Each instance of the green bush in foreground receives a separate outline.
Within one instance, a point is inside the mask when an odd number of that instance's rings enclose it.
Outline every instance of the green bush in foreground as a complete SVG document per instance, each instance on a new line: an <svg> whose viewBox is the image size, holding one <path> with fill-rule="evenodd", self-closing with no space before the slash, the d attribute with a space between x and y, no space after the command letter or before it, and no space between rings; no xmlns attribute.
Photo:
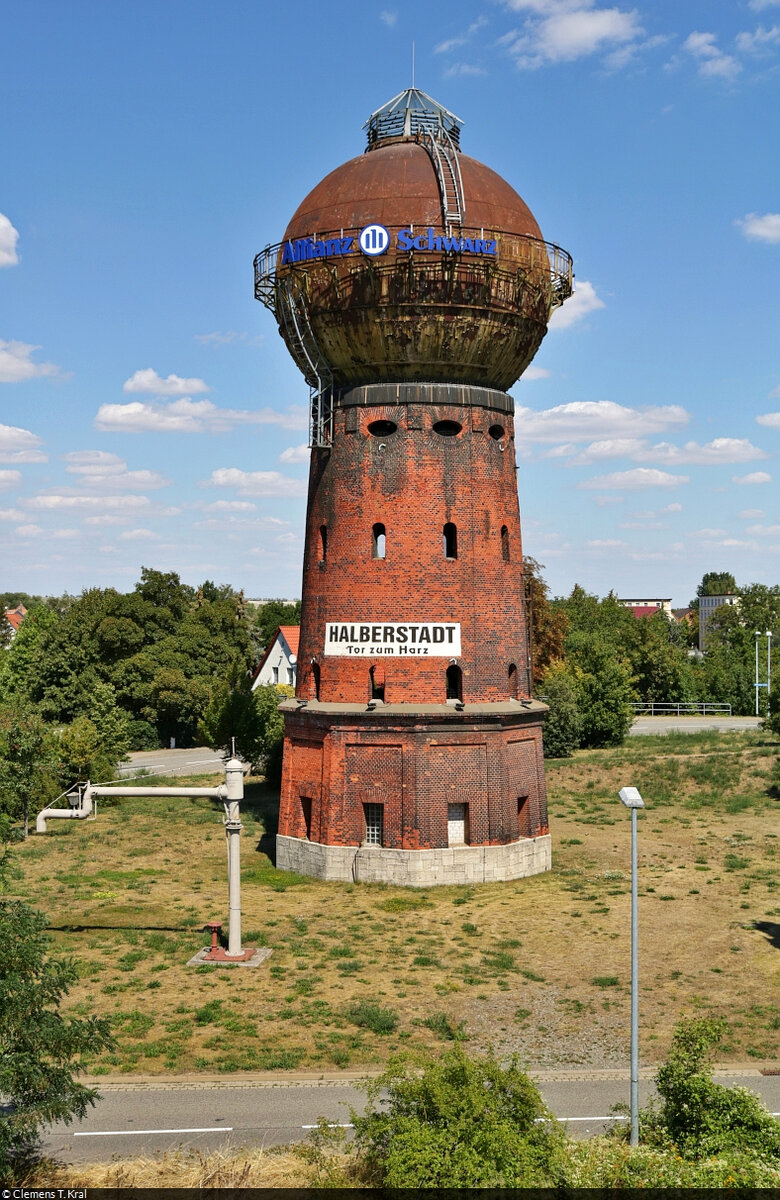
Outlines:
<svg viewBox="0 0 780 1200"><path fill-rule="evenodd" d="M365 1117L352 1114L363 1177L373 1185L398 1188L493 1187L551 1187L563 1180L563 1135L545 1107L537 1088L514 1061L504 1068L493 1057L469 1059L458 1046L436 1059L418 1056L396 1057L382 1076L368 1085L369 1105ZM380 1092L385 1094L384 1107L378 1108Z"/></svg>

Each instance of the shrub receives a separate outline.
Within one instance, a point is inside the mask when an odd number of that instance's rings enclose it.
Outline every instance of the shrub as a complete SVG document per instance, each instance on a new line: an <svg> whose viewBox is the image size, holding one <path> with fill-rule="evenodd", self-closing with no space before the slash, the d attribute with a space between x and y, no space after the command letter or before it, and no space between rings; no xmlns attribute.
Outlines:
<svg viewBox="0 0 780 1200"><path fill-rule="evenodd" d="M579 707L581 698L576 673L562 662L555 662L547 670L539 686L539 698L549 705L549 711L544 722L543 744L545 757L554 758L570 757L579 746L584 722Z"/></svg>
<svg viewBox="0 0 780 1200"><path fill-rule="evenodd" d="M651 1144L676 1147L682 1157L695 1160L734 1153L759 1155L780 1165L780 1122L769 1113L757 1096L746 1089L721 1085L713 1080L707 1059L710 1051L721 1041L725 1023L708 1018L680 1021L675 1031L668 1060L658 1071L655 1083L662 1102L659 1108L649 1106L640 1113L640 1137Z"/></svg>
<svg viewBox="0 0 780 1200"><path fill-rule="evenodd" d="M347 1018L355 1025L367 1028L380 1035L392 1033L398 1024L398 1014L393 1010L366 1000L362 1000L352 1004L346 1011Z"/></svg>
<svg viewBox="0 0 780 1200"><path fill-rule="evenodd" d="M545 1108L537 1088L514 1060L504 1068L492 1057L469 1059L460 1047L453 1047L438 1060L426 1055L392 1059L386 1073L366 1086L369 1102L365 1117L352 1113L357 1145L370 1184L393 1188L522 1187L554 1186L563 1176L563 1135Z"/></svg>

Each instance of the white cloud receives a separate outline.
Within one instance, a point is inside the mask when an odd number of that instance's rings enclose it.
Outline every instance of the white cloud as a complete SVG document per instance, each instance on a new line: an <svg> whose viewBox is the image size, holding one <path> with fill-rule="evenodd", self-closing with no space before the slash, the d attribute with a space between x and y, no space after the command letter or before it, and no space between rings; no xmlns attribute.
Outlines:
<svg viewBox="0 0 780 1200"><path fill-rule="evenodd" d="M187 397L163 405L136 401L125 404L106 404L99 408L94 424L97 430L108 432L140 433L144 432L207 433L227 432L238 424L273 424L289 430L306 429L308 420L306 409L302 406L289 408L284 414L268 408L253 411L221 409L208 400L194 401Z"/></svg>
<svg viewBox="0 0 780 1200"><path fill-rule="evenodd" d="M775 536L780 534L780 524L777 524L766 526L759 524L748 526L746 532L753 534L764 536Z"/></svg>
<svg viewBox="0 0 780 1200"><path fill-rule="evenodd" d="M503 40L520 69L535 69L544 65L572 61L601 52L611 51L637 41L643 33L636 10L627 11L616 8L594 8L591 0L508 0L507 8L532 14L526 20L522 31L514 32Z"/></svg>
<svg viewBox="0 0 780 1200"><path fill-rule="evenodd" d="M736 38L736 44L739 51L743 53L759 55L767 53L770 48L780 42L780 26L773 26L767 29L760 25L754 32L740 32Z"/></svg>
<svg viewBox="0 0 780 1200"><path fill-rule="evenodd" d="M780 213L767 213L762 215L750 213L734 222L742 231L746 238L772 244L780 242Z"/></svg>
<svg viewBox="0 0 780 1200"><path fill-rule="evenodd" d="M643 461L655 461L673 465L682 464L713 465L744 462L767 457L766 453L745 439L717 438L711 442L703 445L691 441L680 447L667 443L659 443L642 452L640 456Z"/></svg>
<svg viewBox="0 0 780 1200"><path fill-rule="evenodd" d="M515 405L515 420L516 438L521 442L556 442L565 440L582 441L593 439L606 440L657 433L688 424L689 417L685 409L678 405L654 406L641 409L632 409L612 401L583 401L570 403L539 411Z"/></svg>
<svg viewBox="0 0 780 1200"><path fill-rule="evenodd" d="M38 463L47 461L47 455L39 449L42 441L38 436L22 428L0 424L0 462L7 463Z"/></svg>
<svg viewBox="0 0 780 1200"><path fill-rule="evenodd" d="M451 78L460 76L471 77L485 76L488 72L484 68L468 63L454 63L444 71L444 78Z"/></svg>
<svg viewBox="0 0 780 1200"><path fill-rule="evenodd" d="M309 463L311 451L309 445L304 443L299 445L285 449L280 455L278 461L286 464Z"/></svg>
<svg viewBox="0 0 780 1200"><path fill-rule="evenodd" d="M586 542L587 547L594 549L614 549L623 547L627 544L623 541L618 539L597 539Z"/></svg>
<svg viewBox="0 0 780 1200"><path fill-rule="evenodd" d="M123 384L123 391L130 393L148 393L160 396L183 396L193 393L197 394L209 391L208 385L202 380L198 378L184 378L172 374L163 379L153 368L139 369Z"/></svg>
<svg viewBox="0 0 780 1200"><path fill-rule="evenodd" d="M124 511L129 510L148 509L151 503L148 497L129 494L91 496L62 491L38 495L25 502L25 507L50 511L79 509L86 511L97 509L104 509Z"/></svg>
<svg viewBox="0 0 780 1200"><path fill-rule="evenodd" d="M79 475L82 483L87 487L109 489L121 488L156 489L169 486L171 481L156 472L145 470L128 471L126 462L115 454L97 451L76 451L68 453L63 456L68 464L66 468L68 473Z"/></svg>
<svg viewBox="0 0 780 1200"><path fill-rule="evenodd" d="M742 69L738 60L722 51L717 45L717 39L715 33L695 31L691 33L684 43L683 48L691 54L697 61L699 65L699 73L704 76L715 77L726 79L734 79Z"/></svg>
<svg viewBox="0 0 780 1200"><path fill-rule="evenodd" d="M568 467L589 465L594 462L615 457L633 457L647 445L643 439L629 438L602 439L594 442L587 446L578 454L566 463ZM555 457L564 456L564 451L568 451L570 447L558 447L559 454L554 451L549 455Z"/></svg>
<svg viewBox="0 0 780 1200"><path fill-rule="evenodd" d="M257 507L254 503L247 501L233 501L219 500L204 506L204 511L208 512L219 513L251 512L256 511Z"/></svg>
<svg viewBox="0 0 780 1200"><path fill-rule="evenodd" d="M10 523L16 521L20 521L24 520L24 513L20 510L15 508L3 509L0 508L0 521Z"/></svg>
<svg viewBox="0 0 780 1200"><path fill-rule="evenodd" d="M767 8L780 4L780 0L749 0L748 7L755 11L761 11Z"/></svg>
<svg viewBox="0 0 780 1200"><path fill-rule="evenodd" d="M389 28L392 28L396 25L398 17L398 12L395 10L382 10L379 15L379 19Z"/></svg>
<svg viewBox="0 0 780 1200"><path fill-rule="evenodd" d="M631 470L600 476L583 482L578 486L588 489L638 490L650 487L675 487L688 482L690 477L670 474L656 469L644 468L636 468Z"/></svg>
<svg viewBox="0 0 780 1200"><path fill-rule="evenodd" d="M0 268L6 268L16 265L19 261L16 248L19 234L7 216L0 212Z"/></svg>
<svg viewBox="0 0 780 1200"><path fill-rule="evenodd" d="M72 540L80 536L80 530L69 528L63 528L52 532L51 537L56 540Z"/></svg>
<svg viewBox="0 0 780 1200"><path fill-rule="evenodd" d="M220 468L213 471L209 483L214 486L225 487L234 487L243 495L296 497L305 495L307 490L306 480L294 480L274 471L266 471L246 472L237 468Z"/></svg>
<svg viewBox="0 0 780 1200"><path fill-rule="evenodd" d="M547 378L551 375L551 372L547 369L531 365L525 371L521 377L523 381L532 381Z"/></svg>
<svg viewBox="0 0 780 1200"><path fill-rule="evenodd" d="M727 537L727 530L716 528L702 528L689 535L695 538L700 538L710 540L716 538Z"/></svg>
<svg viewBox="0 0 780 1200"><path fill-rule="evenodd" d="M592 312L604 308L605 304L597 295L595 289L589 281L575 281L573 295L552 313L549 323L549 329L561 329L566 328L579 321Z"/></svg>
<svg viewBox="0 0 780 1200"><path fill-rule="evenodd" d="M35 524L26 524L17 527L15 530L16 535L25 538L31 538L40 536L44 532L42 528Z"/></svg>
<svg viewBox="0 0 780 1200"><path fill-rule="evenodd" d="M0 490L7 490L20 484L22 477L20 472L16 470L0 470Z"/></svg>
<svg viewBox="0 0 780 1200"><path fill-rule="evenodd" d="M780 429L780 412L773 413L769 413L756 417L757 423L770 428Z"/></svg>
<svg viewBox="0 0 780 1200"><path fill-rule="evenodd" d="M34 378L55 377L61 374L59 367L52 363L34 363L30 357L34 351L39 350L41 346L15 341L5 341L0 338L0 382L11 383L24 382Z"/></svg>
<svg viewBox="0 0 780 1200"><path fill-rule="evenodd" d="M761 520L765 515L764 510L756 508L752 509L741 510L738 514L738 517L744 520Z"/></svg>
<svg viewBox="0 0 780 1200"><path fill-rule="evenodd" d="M741 485L749 485L762 484L771 482L772 476L766 472L753 472L742 477L732 476L732 482Z"/></svg>
<svg viewBox="0 0 780 1200"><path fill-rule="evenodd" d="M137 528L125 531L120 534L119 538L123 540L143 540L158 539L159 535L150 530L143 528Z"/></svg>
<svg viewBox="0 0 780 1200"><path fill-rule="evenodd" d="M124 524L127 520L132 519L133 514L123 515L105 513L97 516L88 516L84 518L83 524L89 526L116 526Z"/></svg>

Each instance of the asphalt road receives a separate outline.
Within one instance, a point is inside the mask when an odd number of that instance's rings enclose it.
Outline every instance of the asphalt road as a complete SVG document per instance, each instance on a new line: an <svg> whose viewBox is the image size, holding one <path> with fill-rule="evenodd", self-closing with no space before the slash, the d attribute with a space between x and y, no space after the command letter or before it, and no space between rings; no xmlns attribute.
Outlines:
<svg viewBox="0 0 780 1200"><path fill-rule="evenodd" d="M160 1154L184 1146L207 1152L228 1146L269 1146L302 1140L321 1115L334 1124L348 1124L350 1107L362 1112L365 1097L353 1077L335 1076L320 1080L274 1081L244 1080L234 1076L225 1081L132 1083L128 1082L98 1082L103 1096L82 1122L53 1126L44 1141L45 1151L61 1161L75 1163ZM617 1072L590 1073L573 1071L536 1077L546 1103L574 1136L587 1137L604 1131L613 1104L629 1100L628 1075ZM780 1113L780 1075L762 1076L758 1070L742 1070L737 1074L717 1073L719 1082L742 1085L758 1093L773 1113ZM640 1080L640 1103L653 1093L652 1072L647 1071Z"/></svg>
<svg viewBox="0 0 780 1200"><path fill-rule="evenodd" d="M675 716L651 717L640 716L636 718L629 732L631 736L643 734L664 734L670 732L689 732L694 733L711 730L723 732L743 732L759 728L763 718L749 717L689 716L679 717Z"/></svg>

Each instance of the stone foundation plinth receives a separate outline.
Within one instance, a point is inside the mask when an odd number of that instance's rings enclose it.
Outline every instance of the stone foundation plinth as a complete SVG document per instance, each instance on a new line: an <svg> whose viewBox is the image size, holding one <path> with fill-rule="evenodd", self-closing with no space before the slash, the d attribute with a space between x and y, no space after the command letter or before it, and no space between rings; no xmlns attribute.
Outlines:
<svg viewBox="0 0 780 1200"><path fill-rule="evenodd" d="M551 865L551 837L547 834L502 845L476 846L460 846L422 850L401 850L377 846L336 846L280 835L276 839L277 867L329 881L373 882L407 886L458 885L508 881L548 871Z"/></svg>

